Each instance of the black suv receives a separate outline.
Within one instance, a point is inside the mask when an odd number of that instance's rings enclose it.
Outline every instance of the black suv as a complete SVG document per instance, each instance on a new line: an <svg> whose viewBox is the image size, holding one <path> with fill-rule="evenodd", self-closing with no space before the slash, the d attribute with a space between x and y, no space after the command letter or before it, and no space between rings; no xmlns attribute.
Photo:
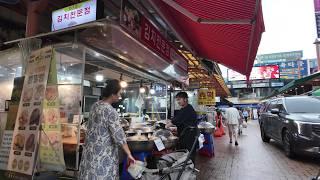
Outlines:
<svg viewBox="0 0 320 180"><path fill-rule="evenodd" d="M288 157L293 157L297 153L303 153L320 154L320 97L304 96L296 96L294 97L284 97L270 100L262 110L259 121L261 133L261 137L264 142L269 142L271 138L283 144L285 152Z"/></svg>

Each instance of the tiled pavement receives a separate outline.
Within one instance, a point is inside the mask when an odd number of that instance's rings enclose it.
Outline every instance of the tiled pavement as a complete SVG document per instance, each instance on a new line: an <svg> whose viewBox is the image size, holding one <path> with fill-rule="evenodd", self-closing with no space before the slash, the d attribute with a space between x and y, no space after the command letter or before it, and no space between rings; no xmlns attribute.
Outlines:
<svg viewBox="0 0 320 180"><path fill-rule="evenodd" d="M198 178L200 180L230 180L228 179L237 180L299 180L310 179L317 174L320 169L320 158L316 158L301 156L293 160L286 157L284 154L280 145L273 141L269 143L263 143L261 140L259 127L257 121L252 121L248 123L248 128L244 129L243 135L239 138L239 146L235 148L234 144L230 145L228 135L219 138L215 138L215 157L210 159L205 157L197 156L197 166L200 171Z"/></svg>

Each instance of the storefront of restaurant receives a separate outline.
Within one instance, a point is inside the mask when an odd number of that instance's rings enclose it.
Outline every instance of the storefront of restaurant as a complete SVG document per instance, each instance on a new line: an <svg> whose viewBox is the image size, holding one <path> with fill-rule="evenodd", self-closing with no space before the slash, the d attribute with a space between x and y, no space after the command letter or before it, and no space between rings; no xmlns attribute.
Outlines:
<svg viewBox="0 0 320 180"><path fill-rule="evenodd" d="M188 90L190 103L194 106L199 114L214 114L217 97L227 97L230 93L220 74L210 73L198 66L190 66L190 59L177 50L159 30L141 13L128 1L122 1L120 18L119 22L108 18L97 20L97 8L94 0L90 0L52 12L52 32L37 35L4 43L16 46L0 53L0 88L4 90L0 94L1 145L0 150L0 178L5 177L11 179L31 179L36 175L44 175L50 172L60 172L56 176L72 171L72 176L76 176L79 169L79 165L86 132L86 123L89 119L90 107L101 98L103 88L107 79L117 79L121 82L122 90L120 103L113 106L118 110L121 120L121 124L126 131L129 146L136 158L143 161L146 155L161 155L171 152L176 147L177 137L170 132L168 137L163 139L156 136L157 132L164 129L156 129L158 122L163 122L174 115L174 111L179 109L174 100L176 92L180 90ZM245 66L241 67L226 61L231 67L238 68L246 74L251 62L249 57ZM256 33L252 32L252 46L256 46L260 39L260 25ZM166 149L159 148L155 140L160 138ZM255 47L248 47L250 58L255 54ZM122 177L129 177L125 169L122 173ZM192 88L187 88L196 82L200 83ZM131 138L139 134L139 138ZM212 151L210 157L214 156Z"/></svg>
<svg viewBox="0 0 320 180"><path fill-rule="evenodd" d="M79 168L82 147L85 138L86 124L91 105L99 100L105 80L112 79L118 79L123 89L121 103L114 105L125 123L141 123L154 124L154 122L167 119L168 107L167 89L173 81L184 84L188 77L187 70L188 66L187 61L164 37L149 21L139 14L139 24L135 24L138 29L133 30L126 18L119 23L107 19L61 30L56 24L53 32L10 42L9 44L17 44L21 47L1 52L1 88L6 91L1 91L1 154L0 168L5 177L15 179L22 178L29 179L37 172L62 172L66 170L72 170L76 172ZM45 43L36 48L31 48L31 44L35 41L39 41L56 36L63 36L67 34L73 34L73 40L57 43ZM24 63L22 59L27 45L31 50ZM129 3L124 8L137 12ZM57 15L57 21L61 21L59 17L65 15ZM148 114L147 119L144 113Z"/></svg>

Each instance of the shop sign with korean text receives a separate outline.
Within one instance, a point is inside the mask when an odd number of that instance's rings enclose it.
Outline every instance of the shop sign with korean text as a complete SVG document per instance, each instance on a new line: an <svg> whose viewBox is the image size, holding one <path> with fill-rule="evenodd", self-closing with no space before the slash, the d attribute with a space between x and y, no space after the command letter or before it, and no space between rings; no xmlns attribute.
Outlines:
<svg viewBox="0 0 320 180"><path fill-rule="evenodd" d="M216 103L215 101L216 93L215 89L209 88L202 88L198 90L198 105L215 105Z"/></svg>
<svg viewBox="0 0 320 180"><path fill-rule="evenodd" d="M9 171L31 176L33 175L37 160L38 154L38 145L40 126L42 118L43 106L43 101L45 94L46 87L50 64L52 56L52 50L51 46L46 48L40 49L31 53L30 58L28 59L25 78L17 116L14 130L10 153L9 156L9 160L7 168ZM10 173L9 176L13 176Z"/></svg>
<svg viewBox="0 0 320 180"><path fill-rule="evenodd" d="M291 61L283 62L279 64L280 70L280 78L283 79L296 79L304 77L308 75L308 64L307 60L301 60L297 61Z"/></svg>
<svg viewBox="0 0 320 180"><path fill-rule="evenodd" d="M314 0L314 5L315 13L316 23L317 33L317 37L320 38L320 0Z"/></svg>
<svg viewBox="0 0 320 180"><path fill-rule="evenodd" d="M167 40L157 28L146 18L127 0L122 0L122 8L120 18L120 23L122 27L123 27L132 35L143 42L143 44L155 52L170 63L179 64L181 63L181 67L183 67L183 61L186 61L173 45Z"/></svg>
<svg viewBox="0 0 320 180"><path fill-rule="evenodd" d="M97 18L97 0L88 0L90 1L86 1L66 7L62 9L57 10L52 12L52 26L51 30L54 31L63 29L71 27L90 22L95 21Z"/></svg>

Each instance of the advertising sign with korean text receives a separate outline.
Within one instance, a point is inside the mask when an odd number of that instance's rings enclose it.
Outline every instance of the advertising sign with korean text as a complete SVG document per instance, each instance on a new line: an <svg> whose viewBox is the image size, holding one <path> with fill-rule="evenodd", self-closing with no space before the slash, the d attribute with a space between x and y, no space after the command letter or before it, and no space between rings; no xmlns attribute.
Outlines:
<svg viewBox="0 0 320 180"><path fill-rule="evenodd" d="M178 64L180 67L184 67L186 60L178 51L150 21L145 17L127 0L122 0L122 7L120 17L120 25L123 27L132 35L143 42L143 44L155 52L164 59L170 63Z"/></svg>
<svg viewBox="0 0 320 180"><path fill-rule="evenodd" d="M317 33L317 37L320 38L320 0L314 0L314 5L315 13L316 23Z"/></svg>
<svg viewBox="0 0 320 180"><path fill-rule="evenodd" d="M43 118L41 123L42 127L40 138L39 156L40 158L40 171L50 171L61 172L65 170L65 166L63 150L62 140L60 112L59 99L59 95L57 81L57 74L55 54L54 55L51 62L51 64L47 84L45 95L43 102Z"/></svg>
<svg viewBox="0 0 320 180"><path fill-rule="evenodd" d="M19 106L18 112L14 129L13 136L7 169L12 172L20 173L26 175L32 176L34 172L34 168L36 164L38 155L38 143L39 137L40 125L42 118L42 112L43 101L45 94L46 87L50 64L52 56L52 47L48 47L37 50L31 53L30 57L27 62L26 74Z"/></svg>
<svg viewBox="0 0 320 180"><path fill-rule="evenodd" d="M279 66L275 65L269 65L271 66L267 66L253 67L250 76L250 80L259 80L272 79L276 79L280 78ZM245 81L247 77L237 72L230 69L228 69L228 81Z"/></svg>
<svg viewBox="0 0 320 180"><path fill-rule="evenodd" d="M278 62L282 60L300 60L303 56L303 51L300 50L300 51L281 52L279 53L266 54L258 55L257 58L258 60L266 63L269 62Z"/></svg>
<svg viewBox="0 0 320 180"><path fill-rule="evenodd" d="M297 61L291 61L283 62L279 64L280 68L280 78L283 79L298 79L304 77L308 75L308 64L307 60L301 60Z"/></svg>
<svg viewBox="0 0 320 180"><path fill-rule="evenodd" d="M51 30L54 31L63 29L71 27L90 22L95 21L97 18L97 0L89 0L83 2L54 11L53 10L52 17L52 25Z"/></svg>
<svg viewBox="0 0 320 180"><path fill-rule="evenodd" d="M215 100L216 96L216 93L215 89L209 88L210 89L206 88L202 88L198 90L198 105L214 105L216 104Z"/></svg>
<svg viewBox="0 0 320 180"><path fill-rule="evenodd" d="M253 67L250 76L250 80L257 80L272 79L276 79L280 78L279 66L275 65L271 65L269 66Z"/></svg>

